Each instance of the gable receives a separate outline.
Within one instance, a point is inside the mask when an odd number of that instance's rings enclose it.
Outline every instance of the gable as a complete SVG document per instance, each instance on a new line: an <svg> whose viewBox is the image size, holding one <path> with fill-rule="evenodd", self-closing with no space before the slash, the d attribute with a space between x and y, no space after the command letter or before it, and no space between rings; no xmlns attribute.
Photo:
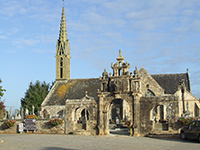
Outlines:
<svg viewBox="0 0 200 150"><path fill-rule="evenodd" d="M151 91L151 95L155 94L153 95L157 96L162 95L164 91L163 89L152 77L144 68L141 68L140 71L139 71L142 76L142 91L144 96L147 95L148 95L149 91Z"/></svg>
<svg viewBox="0 0 200 150"><path fill-rule="evenodd" d="M186 90L190 92L189 82L190 82L189 78L187 73L181 73L179 74L165 74L151 75L160 86L165 90L165 94L174 94L178 89L179 84L180 86L180 80L183 79L187 82L185 82Z"/></svg>

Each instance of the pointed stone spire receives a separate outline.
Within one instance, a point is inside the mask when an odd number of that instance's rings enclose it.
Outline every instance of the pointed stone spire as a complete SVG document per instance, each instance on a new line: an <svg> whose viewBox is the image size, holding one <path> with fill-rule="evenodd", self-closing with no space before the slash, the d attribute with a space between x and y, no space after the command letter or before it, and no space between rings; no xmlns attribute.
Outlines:
<svg viewBox="0 0 200 150"><path fill-rule="evenodd" d="M70 58L71 60L70 53L70 48L69 39L67 37L67 31L66 22L65 11L64 6L62 10L62 15L61 19L60 28L59 37L56 46L56 80L65 80L70 79Z"/></svg>
<svg viewBox="0 0 200 150"><path fill-rule="evenodd" d="M65 10L63 6L62 13L61 21L60 28L59 41L65 41L69 38L67 38L67 32L66 23Z"/></svg>

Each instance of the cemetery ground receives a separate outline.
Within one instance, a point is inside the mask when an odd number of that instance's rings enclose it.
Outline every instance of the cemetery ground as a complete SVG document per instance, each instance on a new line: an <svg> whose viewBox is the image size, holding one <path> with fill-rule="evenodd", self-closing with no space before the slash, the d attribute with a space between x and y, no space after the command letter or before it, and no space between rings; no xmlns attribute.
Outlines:
<svg viewBox="0 0 200 150"><path fill-rule="evenodd" d="M112 134L104 136L91 136L75 135L53 134L0 134L0 139L2 139L4 143L0 143L0 149L13 150L19 149L21 150L25 149L32 150L85 150L119 150L117 149L126 150L155 150L180 150L199 149L200 144L195 141L189 140L184 141L179 138L160 138L140 137L136 137L116 135Z"/></svg>

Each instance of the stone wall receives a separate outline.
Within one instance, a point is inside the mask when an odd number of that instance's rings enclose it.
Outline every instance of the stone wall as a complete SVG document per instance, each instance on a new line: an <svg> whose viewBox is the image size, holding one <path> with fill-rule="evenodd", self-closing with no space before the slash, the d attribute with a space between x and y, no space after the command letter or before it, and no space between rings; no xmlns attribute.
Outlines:
<svg viewBox="0 0 200 150"><path fill-rule="evenodd" d="M60 105L52 105L50 106L46 106L42 107L42 109L40 113L40 115L42 118L46 118L44 116L44 110L46 110L47 116L47 118L57 118L55 117L60 118L64 118L65 106L63 105L64 106Z"/></svg>
<svg viewBox="0 0 200 150"><path fill-rule="evenodd" d="M64 134L64 123L60 125L56 126L54 126L50 124L49 123L50 120L48 119L36 119L36 127L38 127L38 130L33 133L35 133L44 134L42 133L47 134ZM18 124L23 122L25 120L16 120L16 122L14 126L10 128L7 128L4 123L5 120L0 120L0 133L8 133L13 134L18 133ZM29 131L30 134L33 131ZM26 133L25 131L22 133Z"/></svg>
<svg viewBox="0 0 200 150"><path fill-rule="evenodd" d="M177 128L175 125L179 116L178 113L179 112L178 107L178 98L174 96L163 96L161 97L142 97L140 100L140 131L141 135L145 135L152 131L153 127L153 121L152 121L150 116L151 110L157 106L163 105L168 106L170 106L170 120L169 118L170 128L172 130L177 130Z"/></svg>

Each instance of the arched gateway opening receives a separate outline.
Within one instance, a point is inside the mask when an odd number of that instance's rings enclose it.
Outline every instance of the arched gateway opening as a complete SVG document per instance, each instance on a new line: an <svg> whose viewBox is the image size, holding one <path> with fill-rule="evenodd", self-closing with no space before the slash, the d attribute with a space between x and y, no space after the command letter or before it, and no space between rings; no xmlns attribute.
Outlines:
<svg viewBox="0 0 200 150"><path fill-rule="evenodd" d="M127 135L130 135L130 128L131 116L130 111L131 113L130 107L127 101L122 99L115 99L108 105L107 110L107 125L109 128L109 134Z"/></svg>

